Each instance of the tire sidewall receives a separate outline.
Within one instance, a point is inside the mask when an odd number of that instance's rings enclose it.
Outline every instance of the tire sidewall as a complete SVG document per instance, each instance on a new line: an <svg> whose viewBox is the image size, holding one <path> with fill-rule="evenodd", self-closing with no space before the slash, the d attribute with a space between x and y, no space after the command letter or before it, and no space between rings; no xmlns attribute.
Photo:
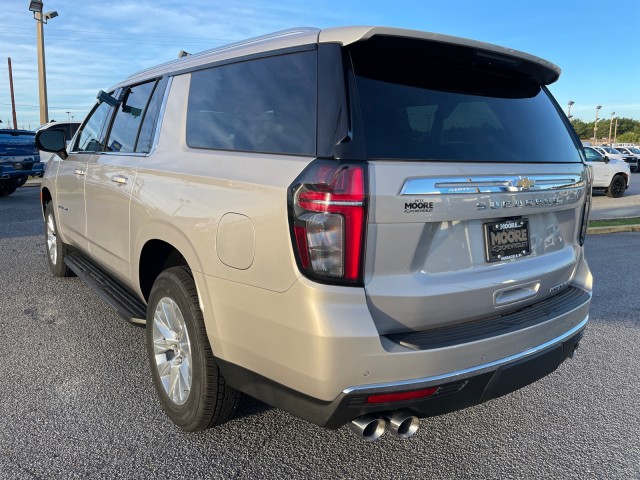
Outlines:
<svg viewBox="0 0 640 480"><path fill-rule="evenodd" d="M205 413L205 393L208 389L205 369L210 367L206 365L206 358L204 350L204 342L209 340L201 337L197 322L202 322L202 314L199 307L194 305L187 290L177 275L169 270L160 274L153 286L149 299L147 315L147 325L146 329L148 358L155 388L164 410L173 422L185 430L193 430ZM169 398L160 379L156 363L153 342L153 319L158 302L164 297L168 297L177 303L184 318L190 343L192 376L190 393L185 403L181 405L177 405Z"/></svg>
<svg viewBox="0 0 640 480"><path fill-rule="evenodd" d="M609 189L611 193L611 197L615 198L619 198L623 196L626 185L626 182L624 178L620 175L616 175L612 180L612 182ZM620 184L621 188L620 194L616 193L615 189L617 184Z"/></svg>

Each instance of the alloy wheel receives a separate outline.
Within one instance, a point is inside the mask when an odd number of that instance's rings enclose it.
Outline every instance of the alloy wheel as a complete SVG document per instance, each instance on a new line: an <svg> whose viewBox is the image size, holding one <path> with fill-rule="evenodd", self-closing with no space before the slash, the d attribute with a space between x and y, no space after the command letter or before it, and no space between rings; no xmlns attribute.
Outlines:
<svg viewBox="0 0 640 480"><path fill-rule="evenodd" d="M53 265L56 265L57 259L57 238L55 226L55 222L52 215L48 215L46 224L47 242L47 247L50 260Z"/></svg>
<svg viewBox="0 0 640 480"><path fill-rule="evenodd" d="M177 303L171 297L162 297L158 303L154 312L153 325L153 340L155 359L155 366L166 394L175 405L183 405L187 400L191 389L192 377L192 368L191 347L184 317Z"/></svg>

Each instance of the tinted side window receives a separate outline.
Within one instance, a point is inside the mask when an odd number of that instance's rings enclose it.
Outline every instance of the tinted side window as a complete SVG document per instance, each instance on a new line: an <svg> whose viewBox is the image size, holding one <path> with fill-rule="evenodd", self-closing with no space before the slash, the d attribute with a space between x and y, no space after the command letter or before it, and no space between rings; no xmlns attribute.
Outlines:
<svg viewBox="0 0 640 480"><path fill-rule="evenodd" d="M138 134L146 107L156 82L152 81L125 89L124 94L110 132L107 148L107 151L113 152L130 153L134 152L135 145Z"/></svg>
<svg viewBox="0 0 640 480"><path fill-rule="evenodd" d="M106 121L112 109L107 103L100 103L93 111L84 126L76 142L74 151L83 152L95 152L102 151L104 147L102 133Z"/></svg>
<svg viewBox="0 0 640 480"><path fill-rule="evenodd" d="M157 83L146 111L135 148L136 152L148 153L151 148L153 140L159 112L163 99L166 87L167 79L166 77Z"/></svg>
<svg viewBox="0 0 640 480"><path fill-rule="evenodd" d="M303 52L265 58L212 68L192 73L188 106L186 139L189 147L308 155L315 154L316 135L316 52Z"/></svg>
<svg viewBox="0 0 640 480"><path fill-rule="evenodd" d="M599 154L595 151L589 148L584 148L584 151L586 158L587 161L594 162L603 161L603 159L600 154Z"/></svg>

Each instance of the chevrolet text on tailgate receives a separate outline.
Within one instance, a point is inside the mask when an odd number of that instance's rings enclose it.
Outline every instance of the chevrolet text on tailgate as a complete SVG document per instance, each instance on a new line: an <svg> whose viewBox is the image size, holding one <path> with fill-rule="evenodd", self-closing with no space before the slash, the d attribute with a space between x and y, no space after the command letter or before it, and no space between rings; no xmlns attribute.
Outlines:
<svg viewBox="0 0 640 480"><path fill-rule="evenodd" d="M131 322L146 326L148 355L156 391L169 418L188 432L223 423L234 416L243 392L330 430L348 424L365 440L375 440L387 430L402 439L414 435L421 419L463 408L507 394L552 372L576 350L588 320L593 279L582 253L590 207L591 179L579 141L546 87L560 76L556 66L531 55L476 41L430 33L379 27L344 27L321 30L303 28L274 34L187 57L141 72L98 94L98 102L67 147L62 131L41 131L37 137L38 149L56 153L41 182L49 266L56 277L75 273Z"/></svg>

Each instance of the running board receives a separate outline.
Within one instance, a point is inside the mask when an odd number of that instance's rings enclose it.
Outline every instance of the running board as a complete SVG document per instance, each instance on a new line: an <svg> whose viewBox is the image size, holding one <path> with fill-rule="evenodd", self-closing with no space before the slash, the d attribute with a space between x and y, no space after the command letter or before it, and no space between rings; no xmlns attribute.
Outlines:
<svg viewBox="0 0 640 480"><path fill-rule="evenodd" d="M147 305L138 298L138 297L90 260L80 253L73 251L67 254L64 259L66 264L84 283L90 287L120 315L129 322L138 326L146 326L146 317Z"/></svg>

